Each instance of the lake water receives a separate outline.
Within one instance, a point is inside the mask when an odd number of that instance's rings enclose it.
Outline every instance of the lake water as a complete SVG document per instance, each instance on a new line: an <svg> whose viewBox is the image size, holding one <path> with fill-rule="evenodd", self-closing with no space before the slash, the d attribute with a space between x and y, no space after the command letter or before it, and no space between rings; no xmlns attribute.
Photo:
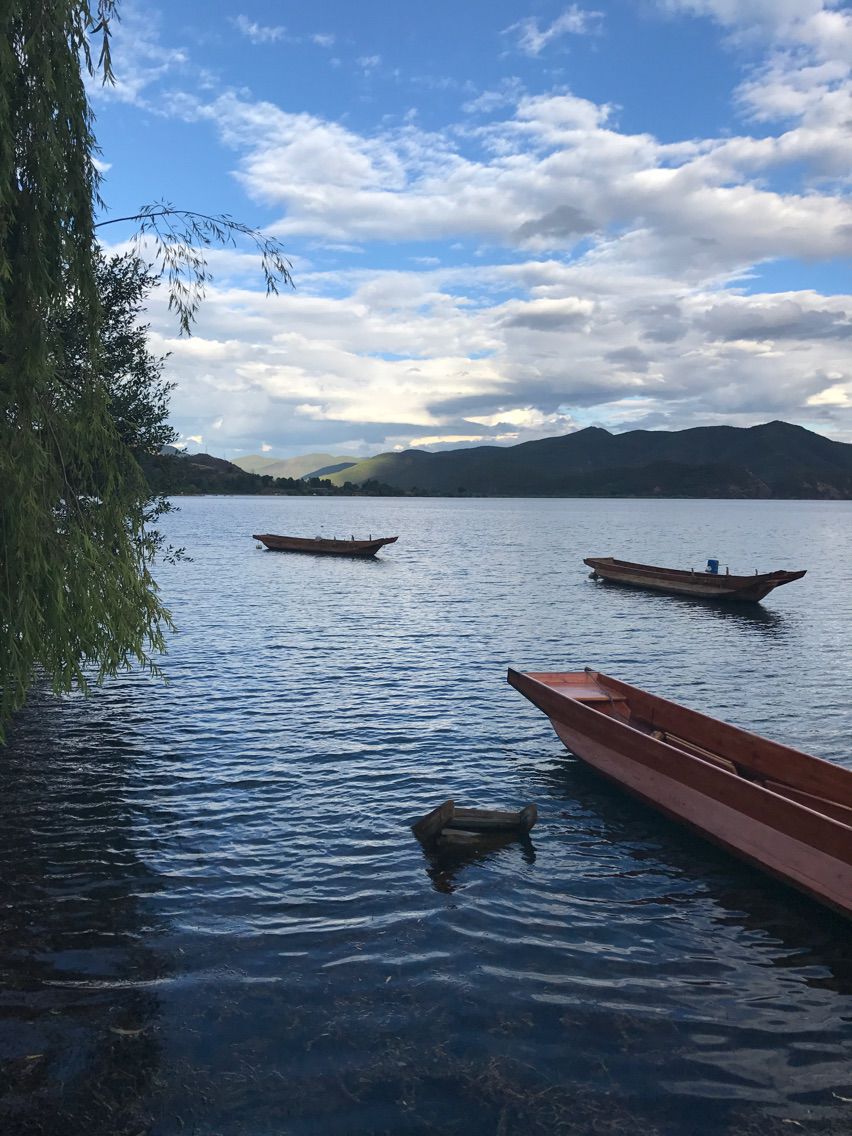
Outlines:
<svg viewBox="0 0 852 1136"><path fill-rule="evenodd" d="M11 1134L205 1136L571 1133L721 1136L852 1131L852 953L849 924L670 824L599 780L566 754L545 718L505 683L505 668L578 669L588 665L818 755L852 765L852 504L815 502L186 498L164 527L194 559L158 573L179 630L163 663L167 684L133 672L108 683L88 700L35 693L0 756L0 1015L0 1131ZM751 609L718 607L591 582L583 556L608 555L699 569L711 555L735 571L808 568L808 575ZM406 825L450 795L460 804L540 808L531 841L457 863L430 863ZM400 534L375 563L266 553L250 537L256 531L333 535Z"/></svg>

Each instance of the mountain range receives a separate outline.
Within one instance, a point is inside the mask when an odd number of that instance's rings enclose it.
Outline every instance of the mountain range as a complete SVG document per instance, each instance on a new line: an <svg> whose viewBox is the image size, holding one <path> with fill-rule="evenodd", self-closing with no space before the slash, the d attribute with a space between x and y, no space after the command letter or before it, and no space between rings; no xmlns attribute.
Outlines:
<svg viewBox="0 0 852 1136"><path fill-rule="evenodd" d="M675 432L638 430L615 434L594 426L567 435L522 443L511 447L485 446L434 453L420 450L383 453L326 476L333 484L378 482L417 494L505 496L623 496L852 499L852 445L827 439L800 426L777 421L748 428L724 426L695 428Z"/></svg>

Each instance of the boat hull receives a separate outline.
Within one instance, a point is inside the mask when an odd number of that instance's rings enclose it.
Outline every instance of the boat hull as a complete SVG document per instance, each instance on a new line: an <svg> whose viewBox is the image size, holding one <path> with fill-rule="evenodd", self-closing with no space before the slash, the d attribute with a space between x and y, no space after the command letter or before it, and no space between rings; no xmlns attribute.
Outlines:
<svg viewBox="0 0 852 1136"><path fill-rule="evenodd" d="M852 822L852 772L819 760L640 692L652 705L651 714L693 735L701 722L721 727L714 733L711 729L702 740L723 740L724 751L755 760L745 776L740 761L691 755L676 746L629 725L629 717L620 721L532 676L510 671L508 681L548 715L558 736L574 755L629 793L712 842L852 919L852 827L837 817L845 815ZM814 793L798 791L799 796L828 810L830 802L816 793L833 793L835 816L827 815L789 797L797 791L785 786L777 792L765 786L774 767L787 776L785 761L793 763L797 779ZM609 693L629 707L631 687L607 679ZM739 735L741 750L730 745L733 734ZM649 703L637 707L647 716Z"/></svg>
<svg viewBox="0 0 852 1136"><path fill-rule="evenodd" d="M253 539L261 541L269 551L303 553L322 555L367 558L375 557L382 546L396 542L398 537L379 538L362 541L354 540L342 540L318 538L313 539L284 536L275 534L253 534Z"/></svg>
<svg viewBox="0 0 852 1136"><path fill-rule="evenodd" d="M742 602L759 602L775 588L801 578L806 574L805 570L793 572L783 571L745 576L686 571L632 563L611 558L585 558L584 563L593 569L594 575L608 582L666 593L696 598Z"/></svg>

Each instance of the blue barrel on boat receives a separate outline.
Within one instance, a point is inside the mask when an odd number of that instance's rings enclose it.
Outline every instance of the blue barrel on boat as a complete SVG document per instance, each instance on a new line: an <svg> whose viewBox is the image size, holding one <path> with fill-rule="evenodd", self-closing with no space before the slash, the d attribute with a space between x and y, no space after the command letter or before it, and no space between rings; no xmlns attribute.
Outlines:
<svg viewBox="0 0 852 1136"><path fill-rule="evenodd" d="M707 561L707 567L706 571L710 574L718 574L719 570L719 560L717 559L709 558Z"/></svg>

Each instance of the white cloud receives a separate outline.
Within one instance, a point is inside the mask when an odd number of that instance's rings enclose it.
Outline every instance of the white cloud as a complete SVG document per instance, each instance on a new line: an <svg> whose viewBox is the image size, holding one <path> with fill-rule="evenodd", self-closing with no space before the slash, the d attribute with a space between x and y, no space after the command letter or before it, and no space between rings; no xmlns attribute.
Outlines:
<svg viewBox="0 0 852 1136"><path fill-rule="evenodd" d="M588 35L598 31L604 15L600 12L582 9L579 5L573 3L547 27L540 28L537 18L532 17L526 18L506 28L504 34L517 33L518 48L524 53L531 56L538 56L544 48L554 41L567 35Z"/></svg>
<svg viewBox="0 0 852 1136"><path fill-rule="evenodd" d="M232 22L242 35L255 44L261 44L279 42L287 37L287 27L262 25L255 21L250 20L247 16L240 14L233 18Z"/></svg>
<svg viewBox="0 0 852 1136"><path fill-rule="evenodd" d="M852 409L852 381L830 385L817 394L810 397L807 401L809 406L826 407L833 407L847 409Z"/></svg>
<svg viewBox="0 0 852 1136"><path fill-rule="evenodd" d="M144 10L133 2L122 8L122 18L111 23L112 57L115 81L111 84L102 83L101 77L87 78L88 93L94 101L112 100L147 107L151 107L146 92L166 79L184 75L190 70L190 56L184 47L166 47L160 39L161 16L155 11Z"/></svg>
<svg viewBox="0 0 852 1136"><path fill-rule="evenodd" d="M692 281L739 276L746 266L775 257L825 257L852 252L852 206L846 196L829 192L781 193L762 184L779 166L812 163L815 177L837 176L846 166L846 139L830 130L799 128L772 139L744 137L666 145L647 135L625 135L609 126L609 109L568 94L522 98L513 115L475 132L491 155L468 157L448 137L422 132L412 125L367 136L315 116L289 114L272 105L251 103L231 93L192 111L214 120L224 140L241 152L237 175L252 197L281 208L284 214L272 229L284 239L305 236L329 242L474 238L516 249L569 251L585 238L594 242L589 256L634 270L636 263L664 275L685 273Z"/></svg>
<svg viewBox="0 0 852 1136"><path fill-rule="evenodd" d="M365 453L400 446L513 442L563 433L589 417L608 425L680 426L728 421L738 424L775 417L824 422L834 436L850 436L846 393L852 383L852 362L843 325L852 317L852 297L825 297L811 291L758 297L683 288L679 282L645 276L628 283L591 264L568 265L531 261L524 264L403 273L308 274L298 294L268 299L243 289L212 289L193 340L176 339L162 296L153 323L167 332L153 346L173 350L168 368L180 385L174 397L175 422L187 434L208 436L218 416L226 420L215 445L233 452L257 451L260 438L276 453L313 443ZM496 295L506 287L523 287L527 299L500 300ZM474 291L496 299L471 308L467 298ZM337 298L327 295L332 279Z"/></svg>
<svg viewBox="0 0 852 1136"><path fill-rule="evenodd" d="M812 39L816 30L837 15L838 0L657 0L660 7L668 11L713 18L726 28L758 30L765 38Z"/></svg>
<svg viewBox="0 0 852 1136"><path fill-rule="evenodd" d="M475 97L463 104L463 110L469 114L484 113L488 114L503 107L516 105L526 93L522 82L517 76L502 80L498 88L481 92Z"/></svg>
<svg viewBox="0 0 852 1136"><path fill-rule="evenodd" d="M805 136L811 135L814 146L848 151L850 139L850 76L852 72L852 11L838 0L657 0L668 11L710 17L730 31L734 45L744 39L765 46L767 54L736 93L742 110L756 121L800 121ZM848 157L844 169L848 174Z"/></svg>

